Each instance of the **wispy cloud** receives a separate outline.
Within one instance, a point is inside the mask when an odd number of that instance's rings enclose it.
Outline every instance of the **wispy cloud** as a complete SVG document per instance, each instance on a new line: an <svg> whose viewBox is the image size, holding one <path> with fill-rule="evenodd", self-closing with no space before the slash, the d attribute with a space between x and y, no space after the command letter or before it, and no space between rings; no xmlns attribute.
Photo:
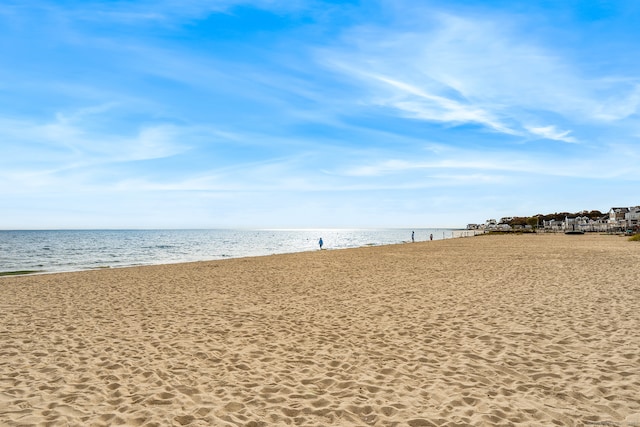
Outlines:
<svg viewBox="0 0 640 427"><path fill-rule="evenodd" d="M570 137L571 131L562 131L558 130L555 126L551 125L550 126L538 127L526 127L527 130L532 134L543 138L565 142L570 143L576 143L577 141L572 135Z"/></svg>
<svg viewBox="0 0 640 427"><path fill-rule="evenodd" d="M92 129L91 120L92 116L108 110L110 106L98 106L66 114L60 113L51 121L38 121L11 119L0 119L0 138L10 147L2 154L0 177L6 184L7 191L31 191L48 188L55 189L66 188L70 191L96 181L103 169L125 163L171 157L190 149L189 145L184 142L193 136L193 130L167 124L157 124L142 126L127 133L120 131L109 131ZM101 185L108 185L118 179L112 173L103 178Z"/></svg>
<svg viewBox="0 0 640 427"><path fill-rule="evenodd" d="M118 132L95 132L85 127L75 119L60 114L50 122L34 122L22 120L1 120L4 130L0 131L0 135L14 144L23 144L18 151L28 151L35 146L47 149L51 153L57 153L59 155L47 158L52 163L62 164L68 161L70 165L76 162L85 164L111 162L121 162L168 157L187 150L188 146L181 142L179 137L183 130L174 125L161 124L142 126L129 135ZM29 159L5 157L2 162L10 164L19 160L23 162Z"/></svg>
<svg viewBox="0 0 640 427"><path fill-rule="evenodd" d="M637 111L640 100L637 84L612 78L608 76L588 76L564 57L564 53L540 44L518 29L517 17L500 15L467 17L441 12L419 10L415 13L424 13L424 24L419 27L394 29L374 27L360 27L343 35L340 45L321 51L320 60L328 67L351 78L365 89L361 102L389 107L405 117L454 125L477 124L495 132L524 137L542 137L563 142L578 142L571 132L558 130L560 122L582 122L586 119L598 122L609 122L624 119ZM542 124L532 124L531 119Z"/></svg>
<svg viewBox="0 0 640 427"><path fill-rule="evenodd" d="M363 72L362 75L378 81L396 90L389 99L380 100L380 104L394 108L404 113L407 117L431 121L449 123L455 125L469 123L479 124L499 132L510 134L517 134L506 126L479 105L475 105L465 100L460 100L427 92L425 89L385 76Z"/></svg>
<svg viewBox="0 0 640 427"><path fill-rule="evenodd" d="M602 83L609 87L621 88L612 93L602 93L603 100L593 107L592 116L604 122L613 122L625 119L640 112L640 77L631 81L626 79L622 81L615 79L603 79Z"/></svg>

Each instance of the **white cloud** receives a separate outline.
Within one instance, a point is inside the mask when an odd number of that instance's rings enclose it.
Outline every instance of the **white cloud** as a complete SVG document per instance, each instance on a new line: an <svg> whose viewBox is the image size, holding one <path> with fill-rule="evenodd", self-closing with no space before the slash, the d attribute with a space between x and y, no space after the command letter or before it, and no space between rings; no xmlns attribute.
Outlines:
<svg viewBox="0 0 640 427"><path fill-rule="evenodd" d="M29 163L29 158L18 157L31 152L31 148L36 148L36 152L48 152L50 156L43 160L48 163L57 165L62 168L80 163L86 165L91 164L151 159L168 157L184 151L189 147L179 140L181 135L189 131L174 125L161 124L142 126L132 135L92 131L87 123L82 123L58 113L54 120L47 122L37 122L26 120L0 120L0 135L12 148L2 162L10 165L15 161ZM10 157L13 152L15 157Z"/></svg>
<svg viewBox="0 0 640 427"><path fill-rule="evenodd" d="M600 120L607 122L611 122L621 120L629 117L639 112L640 106L640 85L633 82L619 81L616 80L608 82L607 86L622 87L619 91L613 93L606 96L604 101L602 101L593 108L592 116Z"/></svg>
<svg viewBox="0 0 640 427"><path fill-rule="evenodd" d="M538 127L526 127L526 129L534 135L547 139L560 141L570 143L576 143L577 141L572 135L570 137L571 131L562 131L558 130L555 126L551 125L550 126Z"/></svg>
<svg viewBox="0 0 640 427"><path fill-rule="evenodd" d="M621 120L637 112L640 105L640 85L606 75L589 76L554 46L538 43L519 29L519 21L525 17L499 15L464 17L431 10L413 10L424 18L421 24L408 28L359 27L344 34L339 45L323 50L319 57L324 65L352 79L365 89L363 103L385 106L396 110L402 116L434 122L461 124L479 124L490 130L509 135L526 137L529 133L563 142L577 142L569 132L557 130L554 126L535 126L532 122L544 122L549 115L559 116L563 121L582 124L586 121L601 123Z"/></svg>
<svg viewBox="0 0 640 427"><path fill-rule="evenodd" d="M475 171L479 170L490 171L522 171L523 169L530 170L534 166L523 166L521 162L504 162L494 157L493 160L479 157L468 161L461 157L454 156L450 158L443 158L430 161L411 161L394 159L377 162L372 162L364 164L355 164L347 168L341 172L343 176L364 177L377 177L401 174L405 174L412 171L425 171L430 172L430 176L434 176L435 171L447 170L458 170ZM459 151L458 156L469 156L470 153Z"/></svg>
<svg viewBox="0 0 640 427"><path fill-rule="evenodd" d="M444 187L463 183L472 186L486 182L500 183L547 180L579 179L592 180L608 180L617 179L638 181L637 162L639 157L633 144L612 143L598 150L599 156L593 156L589 150L577 150L573 156L557 155L552 152L504 150L479 150L468 148L450 148L439 153L426 153L409 158L367 159L354 159L333 173L353 180L369 180L372 185L387 185L390 189L395 184L407 185L411 181L415 187L430 188L437 186ZM478 181L473 180L474 175L478 177Z"/></svg>
<svg viewBox="0 0 640 427"><path fill-rule="evenodd" d="M96 116L104 113L107 107L97 106L59 114L51 121L40 121L24 119L0 118L0 138L6 145L0 164L0 179L6 183L5 192L27 192L38 191L48 188L54 189L65 188L71 191L93 185L102 179L104 186L115 180L111 172L111 179L100 175L104 168L129 162L170 157L188 150L190 146L184 143L200 130L165 124L157 124L141 126L127 133L104 128L102 123L96 130Z"/></svg>
<svg viewBox="0 0 640 427"><path fill-rule="evenodd" d="M515 132L503 124L480 106L438 95L427 92L423 89L382 75L365 74L370 77L380 81L398 90L390 99L380 103L394 107L403 112L409 117L426 120L457 124L470 123L477 123L502 133L515 134Z"/></svg>

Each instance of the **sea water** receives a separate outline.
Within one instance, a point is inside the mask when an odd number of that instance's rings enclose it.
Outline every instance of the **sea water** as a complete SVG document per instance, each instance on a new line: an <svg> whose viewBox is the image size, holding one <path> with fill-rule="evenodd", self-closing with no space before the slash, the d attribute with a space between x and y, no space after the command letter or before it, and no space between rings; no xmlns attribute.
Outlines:
<svg viewBox="0 0 640 427"><path fill-rule="evenodd" d="M415 241L428 240L432 234L434 240L453 237L453 229L335 229L271 230L259 229L253 230L209 229L205 230L96 230L0 231L0 272L31 270L46 272L54 272L160 264L256 256L319 250L318 240L322 237L324 244L323 248L328 250L375 245L393 244L411 241L411 232L415 231Z"/></svg>

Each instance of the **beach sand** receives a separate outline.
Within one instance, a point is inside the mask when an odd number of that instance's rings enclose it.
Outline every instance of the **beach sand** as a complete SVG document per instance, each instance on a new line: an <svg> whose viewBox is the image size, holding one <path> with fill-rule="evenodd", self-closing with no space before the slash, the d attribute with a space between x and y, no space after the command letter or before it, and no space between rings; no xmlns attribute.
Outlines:
<svg viewBox="0 0 640 427"><path fill-rule="evenodd" d="M121 425L140 426L287 426L465 426L472 425L569 426L614 425L640 426L640 244L621 237L589 234L581 236L549 235L487 236L344 250L328 250L245 259L4 278L0 279L0 425L93 426Z"/></svg>

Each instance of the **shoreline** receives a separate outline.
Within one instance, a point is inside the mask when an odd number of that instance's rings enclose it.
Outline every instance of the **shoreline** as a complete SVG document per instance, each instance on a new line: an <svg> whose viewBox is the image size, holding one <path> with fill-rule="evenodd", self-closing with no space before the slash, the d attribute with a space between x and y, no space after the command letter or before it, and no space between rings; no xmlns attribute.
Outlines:
<svg viewBox="0 0 640 427"><path fill-rule="evenodd" d="M121 265L109 265L106 259L103 265L89 266L83 263L74 268L42 269L32 264L24 265L13 270L0 271L0 278L21 275L31 275L52 274L109 269L131 268L158 265L177 264L257 257L307 252L312 252L319 249L309 247L293 246L285 252L281 252L282 248L272 249L276 252L269 252L265 249L259 250L255 254L250 251L256 252L256 248L248 249L247 254L219 255L211 255L211 258L200 259L192 254L183 260L173 259L158 261L141 261L130 263L125 263ZM218 230L26 230L30 233L42 231L47 232L115 232L119 233L131 231L136 232L161 232L165 231L174 232L220 231ZM325 247L321 250L337 250L411 243L411 240L396 240L379 243L374 242L360 243L359 245L335 246ZM359 232L385 232L390 230L407 232L411 229L395 228L391 229L326 229L322 230L308 229L294 230L292 231L338 233ZM458 229L430 229L416 228L415 230L430 232L441 232L443 237L434 240L443 240L457 237L452 234ZM255 229L257 230L239 230L243 232L286 232L290 230ZM237 232L238 230L224 228L223 232ZM416 241L415 243L427 241L425 234L425 239ZM445 233L451 233L448 238Z"/></svg>
<svg viewBox="0 0 640 427"><path fill-rule="evenodd" d="M386 243L382 244L368 243L360 246L333 248L313 249L291 252L282 252L260 255L232 256L210 259L155 263L123 265L121 266L106 266L90 267L67 270L28 270L0 271L0 281L4 278L11 277L74 273L86 271L94 271L155 266L188 264L192 263L222 261L234 259L247 259L300 253L313 252L320 250L327 251L344 250L374 247L389 246L420 243L433 242L451 239L455 239L495 235L519 236L522 235L554 235L567 234L560 232L522 232L518 231L478 232L478 230L450 229L446 229L452 231L451 237L432 240L434 241L422 240L412 242L408 240L395 243ZM627 237L622 233L589 232L585 234Z"/></svg>
<svg viewBox="0 0 640 427"><path fill-rule="evenodd" d="M640 421L640 356L637 352L640 318L640 246L614 236L491 235L478 238L317 251L257 257L6 278L0 284L0 423L4 425L227 425L441 426L510 424L518 426L559 424L577 427L605 423L631 426Z"/></svg>
<svg viewBox="0 0 640 427"><path fill-rule="evenodd" d="M365 244L360 246L341 248L331 248L313 249L302 251L276 253L261 255L252 255L232 257L227 257L216 259L209 259L188 261L127 265L117 266L109 266L89 268L75 270L53 271L28 271L24 270L0 272L0 280L4 277L12 277L33 276L55 274L70 274L82 272L139 268L159 266L181 266L187 264L222 262L230 260L249 260L257 258L292 255L306 253L311 253L323 251L346 251L350 250L392 246L410 244L425 243L428 241L418 241L414 242L408 241L384 244ZM446 240L447 239L441 239L437 241Z"/></svg>

